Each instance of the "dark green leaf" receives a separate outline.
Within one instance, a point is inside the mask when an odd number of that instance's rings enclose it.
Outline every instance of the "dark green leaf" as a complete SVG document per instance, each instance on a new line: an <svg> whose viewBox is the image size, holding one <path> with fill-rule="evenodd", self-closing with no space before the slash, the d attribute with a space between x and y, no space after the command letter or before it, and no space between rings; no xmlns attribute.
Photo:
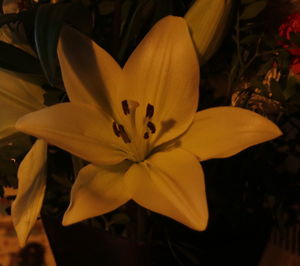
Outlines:
<svg viewBox="0 0 300 266"><path fill-rule="evenodd" d="M1 67L14 71L23 73L40 74L42 73L42 70L38 60L34 57L28 54L22 50L18 48L4 42L0 41L0 67Z"/></svg>
<svg viewBox="0 0 300 266"><path fill-rule="evenodd" d="M273 79L271 79L271 86L272 98L280 102L284 102L285 101L285 97L284 96L281 88L278 82L277 82Z"/></svg>
<svg viewBox="0 0 300 266"><path fill-rule="evenodd" d="M175 9L175 6L172 0L167 0L163 1L159 0L155 0L156 4L155 3L156 8L155 11L151 25L155 24L157 21L164 17L168 15L175 15L175 13L177 13Z"/></svg>
<svg viewBox="0 0 300 266"><path fill-rule="evenodd" d="M240 17L241 20L245 20L254 18L255 17L266 7L267 3L268 2L264 0L260 0L262 1L259 1L252 3L245 7L244 11L243 12Z"/></svg>
<svg viewBox="0 0 300 266"><path fill-rule="evenodd" d="M251 34L240 40L240 44L245 45L249 45L254 43L258 41L257 40L259 39L259 36L255 35L253 35Z"/></svg>
<svg viewBox="0 0 300 266"><path fill-rule="evenodd" d="M289 103L292 105L298 105L300 106L300 95L293 97L289 100ZM299 112L299 107L297 107L295 111ZM294 107L296 106L292 106Z"/></svg>
<svg viewBox="0 0 300 266"><path fill-rule="evenodd" d="M46 91L43 96L44 98L44 104L48 106L59 103L65 95L65 91L55 88L48 86L43 86L43 87L45 90Z"/></svg>
<svg viewBox="0 0 300 266"><path fill-rule="evenodd" d="M248 4L249 4L256 1L257 0L241 0L241 4L245 5Z"/></svg>
<svg viewBox="0 0 300 266"><path fill-rule="evenodd" d="M299 33L290 32L290 39L291 43L295 45L300 46L300 37Z"/></svg>
<svg viewBox="0 0 300 266"><path fill-rule="evenodd" d="M35 39L38 55L45 74L50 84L55 85L58 81L57 75L58 71L58 63L56 50L59 36L62 25L66 22L71 23L84 32L90 32L92 23L89 12L84 6L78 3L65 3L61 4L46 4L38 8L35 23Z"/></svg>
<svg viewBox="0 0 300 266"><path fill-rule="evenodd" d="M286 87L284 91L283 90L283 94L286 100L290 99L292 97L297 93L297 89L299 89L299 81L294 77L289 77L287 81ZM300 90L299 93L300 95Z"/></svg>
<svg viewBox="0 0 300 266"><path fill-rule="evenodd" d="M122 45L118 54L118 60L121 62L125 61L129 53L134 49L138 42L138 38L140 35L143 28L146 24L151 18L153 14L154 6L154 0L144 0L139 2L135 9L130 17L128 15L128 21L123 22L122 32L124 36L121 36L121 41Z"/></svg>
<svg viewBox="0 0 300 266"><path fill-rule="evenodd" d="M110 224L128 224L130 222L130 218L129 218L128 214L124 213L117 213L113 215L111 219Z"/></svg>
<svg viewBox="0 0 300 266"><path fill-rule="evenodd" d="M16 22L18 20L19 16L18 14L3 14L5 15L0 15L0 27L6 24L13 23L11 22Z"/></svg>
<svg viewBox="0 0 300 266"><path fill-rule="evenodd" d="M0 198L3 198L4 194L4 189L2 185L0 185Z"/></svg>

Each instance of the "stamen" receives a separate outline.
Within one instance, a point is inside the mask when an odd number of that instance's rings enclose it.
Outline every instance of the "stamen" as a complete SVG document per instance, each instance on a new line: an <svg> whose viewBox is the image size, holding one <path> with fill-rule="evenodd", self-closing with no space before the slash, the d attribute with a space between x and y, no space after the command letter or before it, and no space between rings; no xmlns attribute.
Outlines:
<svg viewBox="0 0 300 266"><path fill-rule="evenodd" d="M114 121L112 125L113 130L116 136L119 137L120 137L120 131L119 131L117 123Z"/></svg>
<svg viewBox="0 0 300 266"><path fill-rule="evenodd" d="M144 139L148 139L149 138L149 134L150 133L146 132L144 134Z"/></svg>
<svg viewBox="0 0 300 266"><path fill-rule="evenodd" d="M130 112L129 106L128 105L128 101L126 100L124 100L121 102L123 111L125 115L129 114Z"/></svg>
<svg viewBox="0 0 300 266"><path fill-rule="evenodd" d="M154 112L154 106L150 104L148 104L146 110L146 118L147 116L150 120L153 116Z"/></svg>
<svg viewBox="0 0 300 266"><path fill-rule="evenodd" d="M122 138L125 144L130 143L131 143L131 141L127 134L123 125L118 125L118 127L120 135Z"/></svg>
<svg viewBox="0 0 300 266"><path fill-rule="evenodd" d="M156 131L156 128L154 124L150 121L148 121L147 126L150 130L153 135Z"/></svg>

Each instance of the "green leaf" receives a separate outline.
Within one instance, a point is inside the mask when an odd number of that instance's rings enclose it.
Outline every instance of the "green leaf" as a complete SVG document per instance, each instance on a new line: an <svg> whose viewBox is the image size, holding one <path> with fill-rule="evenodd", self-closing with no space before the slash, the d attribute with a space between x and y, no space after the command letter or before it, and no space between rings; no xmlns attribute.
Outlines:
<svg viewBox="0 0 300 266"><path fill-rule="evenodd" d="M129 216L125 213L117 213L113 215L111 219L109 224L111 225L114 224L127 224L131 221L130 220Z"/></svg>
<svg viewBox="0 0 300 266"><path fill-rule="evenodd" d="M135 48L142 38L147 31L160 19L168 15L184 13L184 5L178 1L170 0L140 0L132 12L132 15L128 16L128 21L122 23L122 27L121 29L123 34L121 37L121 41L122 45L118 54L117 58L119 62L124 63L131 51ZM124 3L128 5L125 1Z"/></svg>
<svg viewBox="0 0 300 266"><path fill-rule="evenodd" d="M286 100L287 100L296 95L298 90L300 94L299 87L300 87L299 82L295 77L292 76L288 78L285 90L284 89L283 94Z"/></svg>
<svg viewBox="0 0 300 266"><path fill-rule="evenodd" d="M4 196L4 189L0 184L0 198L3 198Z"/></svg>
<svg viewBox="0 0 300 266"><path fill-rule="evenodd" d="M266 7L267 3L268 2L264 0L260 0L262 1L259 1L252 3L245 7L244 11L243 12L240 17L241 20L246 20L251 19L255 17Z"/></svg>
<svg viewBox="0 0 300 266"><path fill-rule="evenodd" d="M89 12L82 4L76 3L64 3L60 4L47 4L43 5L38 8L35 23L35 41L39 58L46 77L51 85L55 85L58 81L57 75L58 71L57 46L60 32L62 25L66 22L73 24L83 32L90 32L92 23Z"/></svg>
<svg viewBox="0 0 300 266"><path fill-rule="evenodd" d="M155 11L153 15L153 20L152 18L151 26L153 25L159 20L163 17L168 16L166 15L171 15L175 14L175 7L173 1L174 0L165 0L163 1L159 0L155 0Z"/></svg>
<svg viewBox="0 0 300 266"><path fill-rule="evenodd" d="M4 42L0 41L0 67L10 70L23 73L37 74L41 74L42 70L39 62L36 58L31 55L28 54L22 50L14 46Z"/></svg>
<svg viewBox="0 0 300 266"><path fill-rule="evenodd" d="M284 102L285 101L285 97L284 96L281 88L278 82L277 82L273 79L271 79L271 86L272 98L280 102Z"/></svg>
<svg viewBox="0 0 300 266"><path fill-rule="evenodd" d="M31 147L31 142L30 137L24 134L18 133L4 139L0 139L0 181L1 185L13 187L17 187L17 174L18 166L21 161L26 153Z"/></svg>
<svg viewBox="0 0 300 266"><path fill-rule="evenodd" d="M153 13L154 7L154 0L141 0L138 4L134 10L132 15L128 17L128 21L124 22L122 28L123 34L121 37L121 41L122 45L119 52L117 57L119 62L124 62L130 52L134 49L138 42L138 38L142 30L146 23L151 17Z"/></svg>
<svg viewBox="0 0 300 266"><path fill-rule="evenodd" d="M65 95L65 91L52 87L46 85L42 88L45 89L45 94L43 95L44 99L44 103L46 106L50 106L59 103L61 100Z"/></svg>
<svg viewBox="0 0 300 266"><path fill-rule="evenodd" d="M245 45L249 44L248 45L255 43L256 43L259 38L259 36L257 35L252 34L245 37L246 38L241 39L240 44Z"/></svg>
<svg viewBox="0 0 300 266"><path fill-rule="evenodd" d="M246 5L256 1L257 0L241 0L241 4L244 5Z"/></svg>
<svg viewBox="0 0 300 266"><path fill-rule="evenodd" d="M6 24L13 23L11 22L15 22L19 19L19 15L17 14L1 14L0 17L0 27Z"/></svg>
<svg viewBox="0 0 300 266"><path fill-rule="evenodd" d="M290 42L295 45L300 46L300 37L299 33L290 32Z"/></svg>

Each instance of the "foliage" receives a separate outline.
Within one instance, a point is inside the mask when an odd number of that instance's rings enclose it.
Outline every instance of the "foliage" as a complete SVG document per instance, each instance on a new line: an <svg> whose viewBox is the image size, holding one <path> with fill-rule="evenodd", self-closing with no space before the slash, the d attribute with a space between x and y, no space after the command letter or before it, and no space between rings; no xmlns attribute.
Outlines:
<svg viewBox="0 0 300 266"><path fill-rule="evenodd" d="M242 250L251 244L243 242L241 235L250 237L251 241L272 222L281 226L299 221L299 214L300 135L300 81L290 74L291 55L280 44L281 39L278 35L278 25L270 20L270 14L275 15L278 10L268 0L236 0L226 35L220 48L208 62L201 67L202 92L199 109L222 105L234 105L253 110L275 121L284 132L284 136L278 140L249 149L230 159L204 162L210 211L210 223L207 232L195 233L163 217L145 211L141 217L136 215L137 206L132 202L110 214L87 221L92 225L125 236L142 216L147 218L148 223L155 222L150 235L174 255L175 265L199 265L199 253L204 264L218 251L227 258L231 248L236 248L235 254L240 253L235 262L246 253ZM56 4L51 4L46 1L35 2L28 0L24 0L25 8L17 14L1 14L0 25L9 27L18 34L24 33L36 55L35 57L5 42L0 42L0 67L23 73L31 73L44 78L45 104L49 105L67 100L60 74L56 53L56 49L60 30L64 23L70 24L91 37L104 48L122 65L152 25L161 18L170 14L183 16L193 1L189 0L102 0L62 1ZM43 212L53 215L60 215L65 211L69 198L69 192L78 168L75 166L86 164L82 160L73 157L58 148L49 147L49 177ZM3 187L8 186L17 187L16 173L18 165L32 144L32 139L21 134L0 141L0 196L3 196ZM298 44L299 36L293 35L291 42ZM233 244L234 240L241 241L238 248ZM67 160L67 164L60 163Z"/></svg>

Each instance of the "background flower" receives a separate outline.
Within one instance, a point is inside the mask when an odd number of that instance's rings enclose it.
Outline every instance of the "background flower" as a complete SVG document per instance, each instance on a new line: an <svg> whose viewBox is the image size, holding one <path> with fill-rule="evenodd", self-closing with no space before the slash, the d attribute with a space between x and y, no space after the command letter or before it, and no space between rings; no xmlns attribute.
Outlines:
<svg viewBox="0 0 300 266"><path fill-rule="evenodd" d="M300 14L293 14L287 17L287 18L279 28L279 35L283 38L291 41L291 44L288 44L283 41L282 43L283 47L288 48L290 48L292 45L292 49L288 49L289 53L295 56L300 56L300 51L299 44L293 43L293 40L291 34L298 34L299 36L300 30Z"/></svg>

